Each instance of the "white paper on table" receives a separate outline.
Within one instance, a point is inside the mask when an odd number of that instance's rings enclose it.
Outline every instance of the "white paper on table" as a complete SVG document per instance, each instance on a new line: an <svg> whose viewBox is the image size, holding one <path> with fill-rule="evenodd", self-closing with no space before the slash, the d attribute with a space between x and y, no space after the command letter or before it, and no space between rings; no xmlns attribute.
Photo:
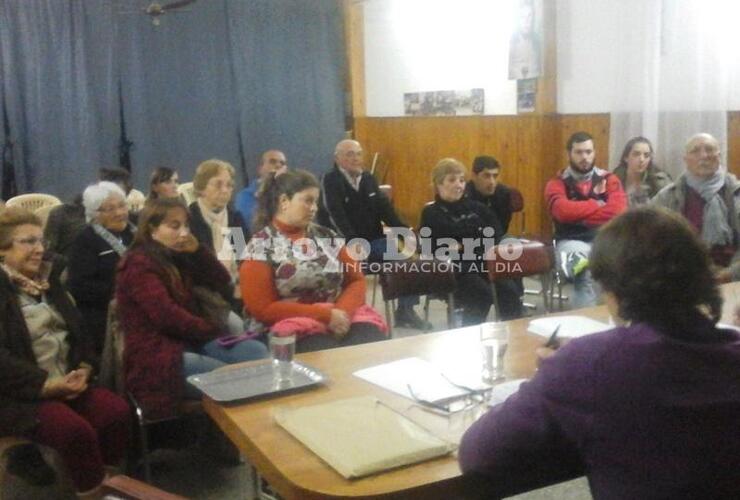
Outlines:
<svg viewBox="0 0 740 500"><path fill-rule="evenodd" d="M557 336L561 338L572 338L579 337L611 329L614 326L582 316L553 316L540 318L530 321L528 328L529 332L548 338L549 338L558 326L560 326Z"/></svg>
<svg viewBox="0 0 740 500"><path fill-rule="evenodd" d="M523 382L524 382L528 379L514 379L516 380L507 381L493 386L488 402L489 406L495 406L505 401L510 396L516 393Z"/></svg>
<svg viewBox="0 0 740 500"><path fill-rule="evenodd" d="M479 379L468 376L464 378L460 376L459 372L449 373L445 369L420 358L411 357L355 371L354 375L369 382L408 398L415 401L408 389L409 384L417 398L433 402L437 402L466 395L468 391L454 385L450 381L475 390L481 390L490 387Z"/></svg>

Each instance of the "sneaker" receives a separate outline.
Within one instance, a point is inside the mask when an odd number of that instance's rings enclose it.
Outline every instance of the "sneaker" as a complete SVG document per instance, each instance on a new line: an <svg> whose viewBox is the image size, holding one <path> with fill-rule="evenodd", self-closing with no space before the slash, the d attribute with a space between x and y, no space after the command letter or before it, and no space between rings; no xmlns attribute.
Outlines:
<svg viewBox="0 0 740 500"><path fill-rule="evenodd" d="M420 330L425 331L429 331L433 328L431 323L420 318L414 310L413 308L403 308L405 309L398 308L395 313L395 326Z"/></svg>
<svg viewBox="0 0 740 500"><path fill-rule="evenodd" d="M563 276L568 280L572 280L587 269L589 261L587 255L582 252L561 252L560 259L560 270Z"/></svg>

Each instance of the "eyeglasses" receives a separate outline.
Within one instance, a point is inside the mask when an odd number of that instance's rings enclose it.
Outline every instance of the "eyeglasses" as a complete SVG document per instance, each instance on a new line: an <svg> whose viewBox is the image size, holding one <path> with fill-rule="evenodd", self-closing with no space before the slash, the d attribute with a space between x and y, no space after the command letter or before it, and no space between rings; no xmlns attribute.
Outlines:
<svg viewBox="0 0 740 500"><path fill-rule="evenodd" d="M444 415L449 415L460 412L469 410L485 402L485 397L489 389L482 390L478 390L457 384L451 381L443 374L442 376L452 385L467 392L463 395L441 401L432 401L419 397L414 391L411 385L407 383L407 388L410 395L414 402L423 407L430 409L436 413L440 413Z"/></svg>
<svg viewBox="0 0 740 500"><path fill-rule="evenodd" d="M106 207L100 207L97 211L101 213L112 213L117 211L121 211L128 210L128 205L124 202L122 202L115 205L111 205Z"/></svg>
<svg viewBox="0 0 740 500"><path fill-rule="evenodd" d="M45 248L49 247L48 246L48 242L46 239L39 237L26 237L28 238L13 239L14 242L27 247L34 247L40 245Z"/></svg>

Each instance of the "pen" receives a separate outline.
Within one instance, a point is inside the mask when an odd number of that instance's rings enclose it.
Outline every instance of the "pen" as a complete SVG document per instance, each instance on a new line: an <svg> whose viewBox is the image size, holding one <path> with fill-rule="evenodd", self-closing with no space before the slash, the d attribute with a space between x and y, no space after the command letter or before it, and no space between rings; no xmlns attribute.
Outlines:
<svg viewBox="0 0 740 500"><path fill-rule="evenodd" d="M553 348L557 347L557 335L561 326L559 323L548 340L545 344L544 347L549 348Z"/></svg>

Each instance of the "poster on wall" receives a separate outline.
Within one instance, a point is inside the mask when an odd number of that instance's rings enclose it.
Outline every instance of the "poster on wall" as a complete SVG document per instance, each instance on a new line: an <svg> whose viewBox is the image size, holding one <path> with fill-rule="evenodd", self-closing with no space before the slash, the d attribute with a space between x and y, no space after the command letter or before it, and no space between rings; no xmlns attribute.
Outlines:
<svg viewBox="0 0 740 500"><path fill-rule="evenodd" d="M517 6L515 10L515 23L510 40L509 53L509 79L514 80L536 78L542 75L542 54L543 50L542 43L543 39L542 32L542 13L543 9L542 0L517 0Z"/></svg>
<svg viewBox="0 0 740 500"><path fill-rule="evenodd" d="M537 86L537 78L532 78L530 79L521 79L517 81L517 113L527 113L535 111Z"/></svg>
<svg viewBox="0 0 740 500"><path fill-rule="evenodd" d="M404 93L404 111L406 116L459 116L480 115L484 114L484 89L434 91Z"/></svg>

